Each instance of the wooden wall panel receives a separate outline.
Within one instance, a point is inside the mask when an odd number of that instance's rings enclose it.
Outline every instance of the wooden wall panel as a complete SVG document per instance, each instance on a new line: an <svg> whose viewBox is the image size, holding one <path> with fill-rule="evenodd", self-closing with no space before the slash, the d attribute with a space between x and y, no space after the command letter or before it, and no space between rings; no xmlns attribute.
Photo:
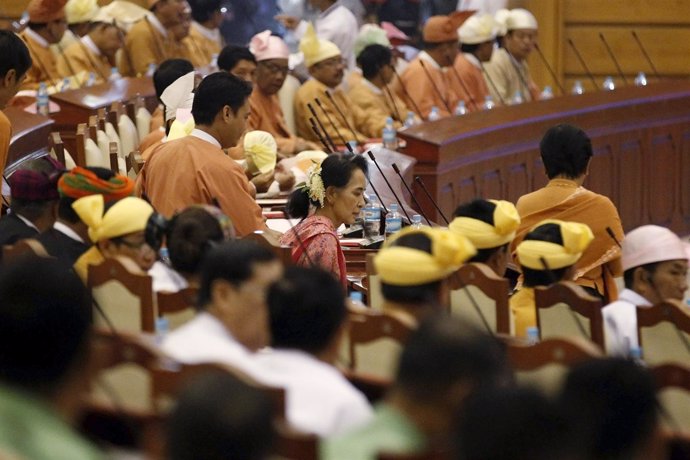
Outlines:
<svg viewBox="0 0 690 460"><path fill-rule="evenodd" d="M641 132L630 132L621 143L616 170L619 180L616 181L618 199L619 214L626 217L625 225L629 228L635 228L647 222L642 210L646 208L646 196L643 192L644 169Z"/></svg>
<svg viewBox="0 0 690 460"><path fill-rule="evenodd" d="M570 22L609 23L620 23L637 24L641 23L658 24L676 24L680 22L687 22L690 17L690 3L686 0L563 0L564 15Z"/></svg>
<svg viewBox="0 0 690 460"><path fill-rule="evenodd" d="M495 199L498 197L505 196L505 192L502 189L503 182L501 176L501 172L497 168L492 170L486 171L481 174L482 180L481 185L480 197L486 199Z"/></svg>
<svg viewBox="0 0 690 460"><path fill-rule="evenodd" d="M650 129L648 150L645 154L647 178L643 183L648 193L647 197L648 209L648 221L667 226L672 226L676 195L676 176L679 163L672 136L668 132L668 127L661 131Z"/></svg>
<svg viewBox="0 0 690 460"><path fill-rule="evenodd" d="M688 178L690 178L690 130L686 127L681 130L680 141L681 145L679 146L681 166L680 167L680 177L683 178L680 185L680 207L682 216L690 216L690 187L688 183Z"/></svg>
<svg viewBox="0 0 690 460"><path fill-rule="evenodd" d="M617 202L617 189L615 185L617 180L615 172L615 156L617 152L618 136L612 136L603 140L601 139L597 140L593 147L593 157L590 162L589 175L584 185L590 189L606 196Z"/></svg>

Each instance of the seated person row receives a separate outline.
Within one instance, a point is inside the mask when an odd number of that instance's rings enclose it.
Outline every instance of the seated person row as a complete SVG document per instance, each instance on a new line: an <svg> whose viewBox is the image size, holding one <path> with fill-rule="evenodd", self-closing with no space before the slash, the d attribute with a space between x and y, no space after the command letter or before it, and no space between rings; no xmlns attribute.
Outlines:
<svg viewBox="0 0 690 460"><path fill-rule="evenodd" d="M484 71L484 63L490 61L493 54L496 35L496 27L493 17L488 15L475 15L467 19L458 30L460 45L460 50L453 65L455 70L464 83L470 102L474 101L480 108L490 94ZM500 99L492 101L500 104Z"/></svg>
<svg viewBox="0 0 690 460"><path fill-rule="evenodd" d="M522 242L518 245L516 253L518 263L523 274L523 285L510 297L510 309L514 320L516 337L528 338L529 329L537 326L537 314L535 304L534 287L546 287L559 281L572 280L576 264L594 238L590 228L581 223L560 221L551 219L541 222L527 234Z"/></svg>

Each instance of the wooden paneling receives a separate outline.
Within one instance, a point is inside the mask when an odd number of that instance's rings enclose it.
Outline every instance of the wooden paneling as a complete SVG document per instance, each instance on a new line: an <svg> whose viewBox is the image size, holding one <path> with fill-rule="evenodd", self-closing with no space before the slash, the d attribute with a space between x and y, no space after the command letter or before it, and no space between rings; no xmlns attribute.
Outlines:
<svg viewBox="0 0 690 460"><path fill-rule="evenodd" d="M22 13L26 8L30 0L2 0L0 3L0 17L9 18L15 19L20 17Z"/></svg>
<svg viewBox="0 0 690 460"><path fill-rule="evenodd" d="M619 213L626 216L626 222L631 229L641 225L646 221L642 212L645 207L646 202L640 202L629 197L640 197L639 189L643 186L644 174L642 140L642 136L640 132L634 132L621 141L616 172L618 177L625 179L616 181L616 185L618 189L619 202Z"/></svg>
<svg viewBox="0 0 690 460"><path fill-rule="evenodd" d="M686 0L563 0L564 15L569 22L594 23L617 23L638 24L642 23L657 24L674 24L690 21L690 3Z"/></svg>

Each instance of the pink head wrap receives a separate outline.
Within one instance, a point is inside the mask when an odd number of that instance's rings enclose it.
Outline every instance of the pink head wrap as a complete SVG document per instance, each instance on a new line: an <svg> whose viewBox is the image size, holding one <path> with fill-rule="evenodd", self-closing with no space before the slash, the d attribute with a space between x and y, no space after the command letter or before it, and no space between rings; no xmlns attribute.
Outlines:
<svg viewBox="0 0 690 460"><path fill-rule="evenodd" d="M262 61L272 59L288 59L290 52L287 46L282 39L276 36L272 36L270 30L266 30L257 34L251 39L249 47L250 50L255 57L257 61Z"/></svg>

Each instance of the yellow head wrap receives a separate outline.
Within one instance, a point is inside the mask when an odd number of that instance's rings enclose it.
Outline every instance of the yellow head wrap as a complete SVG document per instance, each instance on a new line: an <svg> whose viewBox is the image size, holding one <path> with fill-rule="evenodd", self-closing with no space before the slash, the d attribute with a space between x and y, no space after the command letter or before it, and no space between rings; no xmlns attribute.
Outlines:
<svg viewBox="0 0 690 460"><path fill-rule="evenodd" d="M514 239L516 231L520 223L520 217L514 205L508 201L498 200L488 200L496 205L493 215L494 225L489 224L481 220L469 217L457 217L449 224L449 229L468 238L477 249L482 249L495 248L508 243Z"/></svg>
<svg viewBox="0 0 690 460"><path fill-rule="evenodd" d="M590 228L585 224L574 222L567 222L553 219L542 221L531 230L546 224L557 224L560 228L563 245L550 242L533 240L524 240L518 245L516 250L518 260L521 266L535 270L558 269L574 265L580 258L583 252L589 245L594 237Z"/></svg>
<svg viewBox="0 0 690 460"><path fill-rule="evenodd" d="M246 155L252 162L256 168L260 173L266 173L275 169L277 158L277 144L274 137L269 133L265 131L255 130L245 134L243 146Z"/></svg>
<svg viewBox="0 0 690 460"><path fill-rule="evenodd" d="M89 22L93 20L97 15L99 11L97 0L69 0L65 6L65 13L68 24L73 24Z"/></svg>
<svg viewBox="0 0 690 460"><path fill-rule="evenodd" d="M127 197L118 201L104 213L104 201L102 195L91 195L77 200L71 205L82 221L88 226L89 236L94 243L107 239L145 230L149 218L154 211L150 204L140 198L132 197Z"/></svg>
<svg viewBox="0 0 690 460"><path fill-rule="evenodd" d="M388 284L400 286L411 286L420 285L444 279L459 268L463 262L474 255L476 251L471 242L463 236L444 229L424 227L420 229L407 228L397 233L392 240L387 241L385 245L374 258L374 264L381 280ZM391 246L398 238L415 233L421 233L427 236L431 241L431 254L421 250L400 246Z"/></svg>
<svg viewBox="0 0 690 460"><path fill-rule="evenodd" d="M308 68L315 64L330 58L341 55L339 48L333 42L323 39L319 39L311 23L308 23L306 31L299 44L299 50L303 53L306 67Z"/></svg>

